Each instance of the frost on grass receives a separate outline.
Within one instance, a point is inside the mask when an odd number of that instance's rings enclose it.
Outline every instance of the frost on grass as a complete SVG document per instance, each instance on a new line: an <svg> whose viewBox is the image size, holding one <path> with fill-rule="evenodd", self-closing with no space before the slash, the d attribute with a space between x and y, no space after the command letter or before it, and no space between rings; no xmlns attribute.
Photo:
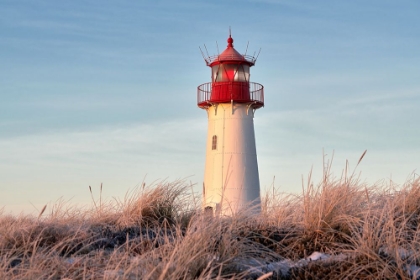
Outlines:
<svg viewBox="0 0 420 280"><path fill-rule="evenodd" d="M326 174L318 185L313 185L310 179L300 195L279 194L274 190L263 197L262 213L258 216L241 213L233 217L210 217L199 210L200 199L191 192L191 186L183 181L143 186L127 195L123 201L104 202L96 200L93 209L82 210L62 205L56 206L51 210L47 209L38 217L0 215L0 279L261 279L420 279L420 179L412 180L398 188L384 184L368 186L347 175L335 180L331 174Z"/></svg>

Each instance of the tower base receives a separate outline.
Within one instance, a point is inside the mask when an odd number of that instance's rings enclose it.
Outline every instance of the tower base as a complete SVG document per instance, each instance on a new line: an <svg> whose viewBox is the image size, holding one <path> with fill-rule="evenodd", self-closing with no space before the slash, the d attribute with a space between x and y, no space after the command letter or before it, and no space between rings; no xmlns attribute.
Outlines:
<svg viewBox="0 0 420 280"><path fill-rule="evenodd" d="M250 211L250 213L259 213L261 208L260 195L260 189L253 119L254 115L254 111L252 104L236 103L218 103L206 109L208 116L208 132L206 150L206 154L205 175L203 189L203 195L204 199L203 206L207 211L212 211L216 214L232 216L241 211Z"/></svg>

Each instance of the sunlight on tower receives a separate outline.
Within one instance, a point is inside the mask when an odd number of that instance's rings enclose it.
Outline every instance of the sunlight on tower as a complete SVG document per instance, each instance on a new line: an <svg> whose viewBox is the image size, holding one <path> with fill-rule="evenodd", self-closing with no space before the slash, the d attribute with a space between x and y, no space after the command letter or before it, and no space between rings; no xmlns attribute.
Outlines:
<svg viewBox="0 0 420 280"><path fill-rule="evenodd" d="M198 107L207 111L208 119L208 131L206 151L205 173L203 187L203 206L206 210L217 215L233 215L239 211L247 210L256 213L260 213L260 187L257 158L253 118L256 110L264 106L264 100L263 85L256 83L250 82L250 67L255 65L257 57L240 54L233 46L233 38L229 35L227 48L220 54L213 56L203 56L207 65L211 68L211 82L203 84L198 87Z"/></svg>

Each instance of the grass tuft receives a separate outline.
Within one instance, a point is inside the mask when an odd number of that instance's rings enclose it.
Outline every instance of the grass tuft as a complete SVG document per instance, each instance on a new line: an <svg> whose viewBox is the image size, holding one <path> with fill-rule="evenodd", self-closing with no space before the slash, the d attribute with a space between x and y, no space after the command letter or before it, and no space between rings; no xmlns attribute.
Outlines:
<svg viewBox="0 0 420 280"><path fill-rule="evenodd" d="M369 186L363 183L346 167L340 179L332 177L329 163L324 168L323 180L314 186L310 174L301 194L292 195L279 193L275 188L263 196L261 215L255 215L244 211L232 217L212 217L201 211L191 185L182 180L144 185L127 194L123 201L103 201L101 196L96 202L90 187L94 204L92 209L78 209L61 202L49 208L45 206L37 217L0 214L0 279L262 279L420 279L420 179L411 179L400 187L382 182ZM308 260L315 251L330 257L325 260Z"/></svg>

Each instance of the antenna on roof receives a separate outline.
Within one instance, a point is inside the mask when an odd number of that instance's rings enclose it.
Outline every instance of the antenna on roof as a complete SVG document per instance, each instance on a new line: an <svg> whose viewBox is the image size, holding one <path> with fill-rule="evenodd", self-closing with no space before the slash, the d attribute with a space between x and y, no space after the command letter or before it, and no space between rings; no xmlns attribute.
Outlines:
<svg viewBox="0 0 420 280"><path fill-rule="evenodd" d="M218 56L220 54L217 40L216 43L217 50Z"/></svg>
<svg viewBox="0 0 420 280"><path fill-rule="evenodd" d="M245 57L248 49L249 42L248 40L246 50L244 55Z"/></svg>
<svg viewBox="0 0 420 280"><path fill-rule="evenodd" d="M205 43L204 46L208 57L210 57L210 56L207 49Z"/></svg>
<svg viewBox="0 0 420 280"><path fill-rule="evenodd" d="M199 47L200 51L204 60L207 62L207 60L200 46Z"/></svg>
<svg viewBox="0 0 420 280"><path fill-rule="evenodd" d="M229 25L229 35L231 38L231 27Z"/></svg>
<svg viewBox="0 0 420 280"><path fill-rule="evenodd" d="M260 54L261 50L261 48L260 48L258 53L255 59L255 61L256 61Z"/></svg>

